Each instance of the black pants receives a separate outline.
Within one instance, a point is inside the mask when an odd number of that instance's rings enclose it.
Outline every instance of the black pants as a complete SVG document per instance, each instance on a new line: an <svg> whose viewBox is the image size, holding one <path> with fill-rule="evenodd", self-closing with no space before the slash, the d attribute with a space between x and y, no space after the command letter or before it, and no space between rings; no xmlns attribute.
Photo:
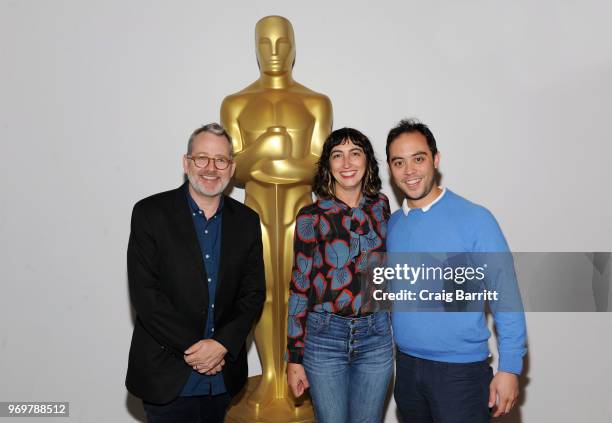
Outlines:
<svg viewBox="0 0 612 423"><path fill-rule="evenodd" d="M488 423L490 419L490 412L488 406L489 386L493 376L492 370L487 361L468 363L447 363L421 359L407 355L397 351L396 381L394 391L394 397L404 423Z"/></svg>
<svg viewBox="0 0 612 423"><path fill-rule="evenodd" d="M227 393L213 396L209 395L188 397L178 397L170 403L161 405L143 402L143 404L148 423L223 423L226 411L232 399Z"/></svg>

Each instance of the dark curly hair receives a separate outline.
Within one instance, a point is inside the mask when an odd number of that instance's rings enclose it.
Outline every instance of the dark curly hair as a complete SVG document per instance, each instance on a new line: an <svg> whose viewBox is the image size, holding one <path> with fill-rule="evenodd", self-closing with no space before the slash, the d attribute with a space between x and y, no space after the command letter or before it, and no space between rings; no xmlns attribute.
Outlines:
<svg viewBox="0 0 612 423"><path fill-rule="evenodd" d="M317 165L317 171L314 179L313 190L316 195L320 198L335 198L335 180L331 174L330 167L330 158L332 149L338 145L343 144L350 140L354 144L362 148L366 157L366 171L362 180L362 192L368 196L373 197L378 195L382 185L378 174L379 170L377 160L370 140L363 134L357 130L352 128L343 128L333 131L327 138L323 146L321 156Z"/></svg>

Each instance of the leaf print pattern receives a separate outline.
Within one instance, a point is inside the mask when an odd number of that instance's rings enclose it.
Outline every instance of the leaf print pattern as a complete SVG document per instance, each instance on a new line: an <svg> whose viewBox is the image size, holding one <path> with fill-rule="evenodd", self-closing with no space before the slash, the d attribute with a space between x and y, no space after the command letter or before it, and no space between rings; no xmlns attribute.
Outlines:
<svg viewBox="0 0 612 423"><path fill-rule="evenodd" d="M353 208L336 199L323 199L301 209L296 219L294 242L294 260L291 275L288 320L288 362L301 363L303 355L306 317L309 311L333 313L344 316L358 316L367 299L367 293L362 292L363 273L368 270L369 258L385 251L385 243L386 223L390 214L388 200L383 193L374 198L363 196L360 204Z"/></svg>

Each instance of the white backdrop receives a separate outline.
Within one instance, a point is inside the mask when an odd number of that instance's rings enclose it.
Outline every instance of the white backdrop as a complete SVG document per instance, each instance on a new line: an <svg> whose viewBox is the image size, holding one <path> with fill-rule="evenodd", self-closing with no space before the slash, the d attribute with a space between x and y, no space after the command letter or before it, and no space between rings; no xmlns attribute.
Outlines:
<svg viewBox="0 0 612 423"><path fill-rule="evenodd" d="M604 1L469 1L463 2L267 1L232 3L193 1L62 1L0 0L0 112L2 204L0 211L2 293L0 297L0 401L70 401L72 422L131 422L140 416L139 403L128 395L123 385L132 326L127 288L125 257L131 207L141 197L178 186L183 181L180 161L189 133L200 124L218 120L220 100L258 78L254 47L254 23L263 16L277 13L291 19L296 33L297 57L294 74L296 80L332 98L335 128L352 125L371 137L382 160L386 131L402 117L415 116L428 123L439 141L445 185L494 212L514 251L612 251L610 141L609 124L612 108L611 4ZM507 422L609 422L612 418L609 392L612 314L531 313L527 316L530 350L521 406ZM252 375L261 371L254 347L249 354ZM391 401L385 421L398 421ZM382 164L384 188L390 194L386 166Z"/></svg>

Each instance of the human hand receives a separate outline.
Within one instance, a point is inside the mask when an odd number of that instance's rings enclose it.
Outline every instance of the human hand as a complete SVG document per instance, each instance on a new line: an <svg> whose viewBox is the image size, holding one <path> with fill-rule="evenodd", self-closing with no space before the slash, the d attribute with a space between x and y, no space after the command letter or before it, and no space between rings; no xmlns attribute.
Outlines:
<svg viewBox="0 0 612 423"><path fill-rule="evenodd" d="M223 358L220 363L209 371L205 372L206 375L214 375L220 372L221 372L223 365L224 367L225 361ZM204 373L204 371L197 371L200 373Z"/></svg>
<svg viewBox="0 0 612 423"><path fill-rule="evenodd" d="M303 365L295 363L288 363L287 368L287 374L288 384L293 394L297 398L304 394L305 390L309 388L309 384Z"/></svg>
<svg viewBox="0 0 612 423"><path fill-rule="evenodd" d="M225 347L214 339L206 339L197 342L190 347L185 352L184 359L187 364L200 373L206 373L212 371L216 373L218 372L217 368L225 363L223 359L228 350Z"/></svg>
<svg viewBox="0 0 612 423"><path fill-rule="evenodd" d="M519 392L519 387L518 376L509 372L498 371L491 382L490 387L489 403L488 404L489 408L495 406L492 417L498 417L509 413L517 400Z"/></svg>

